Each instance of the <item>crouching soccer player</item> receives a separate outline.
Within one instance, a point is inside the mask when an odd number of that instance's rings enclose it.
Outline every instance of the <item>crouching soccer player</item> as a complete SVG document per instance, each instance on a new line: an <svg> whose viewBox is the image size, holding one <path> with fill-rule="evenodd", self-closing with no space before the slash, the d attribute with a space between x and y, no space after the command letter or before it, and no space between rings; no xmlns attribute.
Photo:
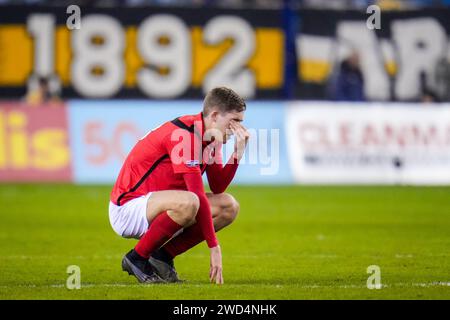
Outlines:
<svg viewBox="0 0 450 320"><path fill-rule="evenodd" d="M122 258L122 269L135 277L142 283L175 282L179 281L173 262L174 258L205 240L210 250L210 281L219 284L223 284L221 250L215 233L233 222L239 210L239 204L231 195L224 192L234 177L239 161L242 157L250 135L242 124L246 107L245 101L229 88L219 87L210 91L204 99L203 111L196 115L186 115L167 122L150 132L136 144L127 157L120 172L111 194L109 208L109 217L113 230L122 237L140 239L135 247ZM222 164L221 147L229 138L232 133L236 140L234 152L226 164ZM206 171L211 193L205 193L201 175Z"/></svg>

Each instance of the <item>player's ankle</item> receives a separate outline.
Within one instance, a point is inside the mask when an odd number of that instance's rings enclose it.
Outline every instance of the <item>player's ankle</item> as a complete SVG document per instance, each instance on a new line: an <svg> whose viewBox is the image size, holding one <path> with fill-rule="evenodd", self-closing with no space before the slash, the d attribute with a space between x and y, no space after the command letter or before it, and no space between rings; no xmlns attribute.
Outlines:
<svg viewBox="0 0 450 320"><path fill-rule="evenodd" d="M149 258L144 257L138 253L135 249L134 249L130 251L130 258L134 260L143 261L145 261Z"/></svg>
<svg viewBox="0 0 450 320"><path fill-rule="evenodd" d="M167 263L171 263L173 260L173 258L167 250L163 247L161 248L152 254L153 257L159 260L163 261Z"/></svg>

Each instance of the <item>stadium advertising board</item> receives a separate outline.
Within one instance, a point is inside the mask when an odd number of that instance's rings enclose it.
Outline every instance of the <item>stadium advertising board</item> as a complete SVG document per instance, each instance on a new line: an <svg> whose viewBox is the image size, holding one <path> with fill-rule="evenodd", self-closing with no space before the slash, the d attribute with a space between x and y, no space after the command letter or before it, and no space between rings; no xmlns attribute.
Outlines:
<svg viewBox="0 0 450 320"><path fill-rule="evenodd" d="M244 122L252 136L235 178L237 184L422 184L427 185L450 184L450 105L403 104L302 102L262 102L250 101ZM83 100L71 100L64 106L30 108L17 103L1 103L0 108L0 181L72 181L76 183L113 183L127 154L138 140L155 127L180 115L198 113L201 101L173 101L117 100L113 101ZM234 143L231 139L222 150L225 161L234 150Z"/></svg>
<svg viewBox="0 0 450 320"><path fill-rule="evenodd" d="M137 141L152 129L181 115L200 113L202 100L184 101L166 101L162 102L136 101L90 101L74 100L68 102L70 125L71 146L73 157L73 163L74 181L78 183L114 183L124 160L128 153ZM250 142L235 178L236 183L291 183L291 176L288 162L285 142L282 138L284 125L283 120L284 108L281 102L249 102L244 122L251 135ZM234 144L231 139L223 151L224 160L229 158L234 149Z"/></svg>
<svg viewBox="0 0 450 320"><path fill-rule="evenodd" d="M71 147L73 151L74 169L74 181L78 183L113 183L118 175L120 168L128 153L137 141L152 129L167 121L171 120L184 113L196 113L198 109L198 104L190 103L151 102L145 101L90 101L74 100L68 102L68 112L70 120Z"/></svg>
<svg viewBox="0 0 450 320"><path fill-rule="evenodd" d="M62 106L34 108L29 108L16 103L0 103L0 181L71 181L72 177L71 170L71 153L67 125L66 109Z"/></svg>
<svg viewBox="0 0 450 320"><path fill-rule="evenodd" d="M290 162L293 176L297 183L340 184L420 184L429 185L450 183L450 105L402 104L351 104L347 103L337 104L314 102L306 103L290 103L286 112L286 129Z"/></svg>
<svg viewBox="0 0 450 320"><path fill-rule="evenodd" d="M63 97L102 98L149 98L169 99L193 97L199 98L210 89L218 85L228 85L245 98L262 97L280 97L283 81L284 38L281 26L281 15L280 11L254 10L241 10L181 8L170 9L157 7L133 8L81 8L81 29L70 30L65 24L69 16L64 7L56 8L34 7L12 7L4 7L0 12L0 44L2 51L0 58L0 95L15 97L24 95L26 86L33 85L38 76L50 76L52 88L62 88Z"/></svg>

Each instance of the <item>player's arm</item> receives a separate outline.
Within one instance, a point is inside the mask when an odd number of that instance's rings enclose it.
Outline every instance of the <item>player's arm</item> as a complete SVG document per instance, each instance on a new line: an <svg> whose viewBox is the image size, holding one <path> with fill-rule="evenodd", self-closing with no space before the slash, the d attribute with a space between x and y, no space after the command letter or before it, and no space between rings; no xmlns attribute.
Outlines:
<svg viewBox="0 0 450 320"><path fill-rule="evenodd" d="M200 226L204 237L210 250L210 280L219 284L223 284L221 250L215 233L210 206L204 190L203 183L200 172L196 173L183 173L183 177L187 187L188 191L195 193L199 197L200 206L196 216L196 221Z"/></svg>
<svg viewBox="0 0 450 320"><path fill-rule="evenodd" d="M207 166L206 170L209 186L212 192L215 194L223 193L229 185L234 177L238 167L238 161L234 155L232 155L227 163L224 167L221 162L215 162Z"/></svg>
<svg viewBox="0 0 450 320"><path fill-rule="evenodd" d="M219 155L216 159L219 160L208 166L206 170L208 181L210 188L213 193L220 193L224 192L231 182L237 170L239 162L243 155L250 136L245 127L238 122L234 121L231 121L230 126L236 140L234 153L233 153L225 166L220 163L221 155L219 152L220 149L216 149Z"/></svg>
<svg viewBox="0 0 450 320"><path fill-rule="evenodd" d="M163 141L164 148L171 160L173 169L175 173L182 174L188 191L195 193L198 197L200 202L200 206L196 216L196 220L199 224L204 237L210 249L210 280L219 284L223 284L222 269L222 263L221 250L216 237L212 218L211 209L205 193L197 156L200 150L196 150L202 144L197 142L194 134L190 134L186 131L177 130L167 135ZM182 155L180 152L182 149Z"/></svg>

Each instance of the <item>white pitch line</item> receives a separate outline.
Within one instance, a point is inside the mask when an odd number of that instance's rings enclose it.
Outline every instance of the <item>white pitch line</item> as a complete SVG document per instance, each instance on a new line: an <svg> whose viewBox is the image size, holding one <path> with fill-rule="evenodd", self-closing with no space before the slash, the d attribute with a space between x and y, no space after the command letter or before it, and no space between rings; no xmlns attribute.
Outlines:
<svg viewBox="0 0 450 320"><path fill-rule="evenodd" d="M99 259L114 260L118 260L122 259L123 255L96 255L88 256L80 255L76 256L46 255L11 255L9 256L1 256L0 260L9 260L50 259L62 259L69 260L73 259L84 260ZM435 257L448 257L448 254L423 254L419 255L405 254L394 254L396 255L374 256L361 255L361 257L368 258L366 257L377 258L387 258L394 257L399 259L406 258ZM301 258L322 259L327 259L346 258L346 255L328 254L313 254L302 253L298 254L294 254L289 257L293 258L297 257ZM262 259L278 256L271 253L262 253L261 254L243 255L244 254L229 255L233 258ZM185 256L180 256L180 260L187 258L203 259L208 257L208 254L195 253L193 254L189 254L189 257ZM1 233L0 238L2 238Z"/></svg>
<svg viewBox="0 0 450 320"><path fill-rule="evenodd" d="M6 256L0 257L0 260L5 259L17 260L42 259L57 259L74 260L76 259L81 260L102 259L112 260L119 259L119 260L123 258L123 255L109 255L101 256L97 255L89 256L60 256L54 255L56 256L42 255L13 255L11 256Z"/></svg>
<svg viewBox="0 0 450 320"><path fill-rule="evenodd" d="M431 282L429 283L402 283L382 284L382 288L407 287L450 287L450 282ZM332 289L336 288L351 289L361 289L368 288L364 285L348 284L350 285L303 285L295 286L296 288L307 289ZM144 288L149 286L140 284L95 284L91 283L85 284L81 283L81 289L84 288L106 287L104 288L112 287L125 288L123 287ZM0 286L1 289L16 288L64 288L67 286L65 284L61 284L39 285L32 284L28 285L14 285L8 286L4 285ZM250 287L258 287L258 285L250 284L232 284L229 286ZM209 284L190 284L188 283L185 285L198 287L209 286ZM282 288L287 286L285 285L281 285L264 285L265 287L272 286L278 288ZM165 284L158 284L158 286L162 286Z"/></svg>

